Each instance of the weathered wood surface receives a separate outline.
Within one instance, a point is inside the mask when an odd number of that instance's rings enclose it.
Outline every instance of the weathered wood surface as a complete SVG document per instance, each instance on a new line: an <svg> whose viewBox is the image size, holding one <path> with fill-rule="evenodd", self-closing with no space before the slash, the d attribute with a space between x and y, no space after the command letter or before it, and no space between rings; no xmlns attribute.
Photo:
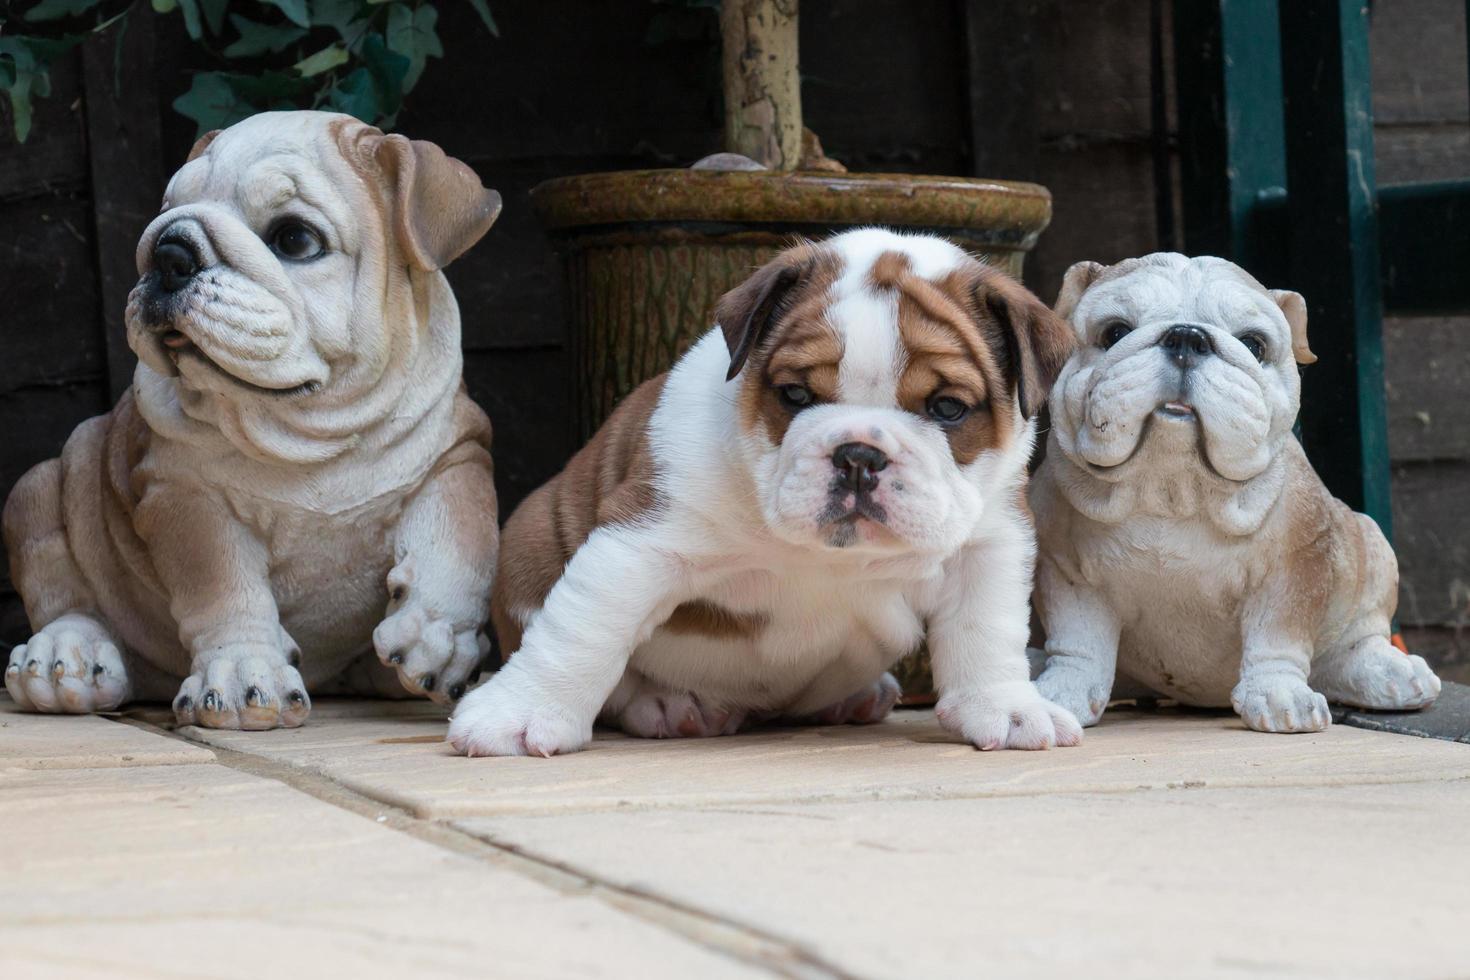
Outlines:
<svg viewBox="0 0 1470 980"><path fill-rule="evenodd" d="M1463 317L1447 318L1389 318L1385 324L1385 359L1390 448L1395 462L1470 459L1470 339L1470 321ZM1470 506L1470 484L1465 487L1465 503ZM1462 519L1470 520L1470 514L1462 514Z"/></svg>
<svg viewBox="0 0 1470 980"><path fill-rule="evenodd" d="M1376 123L1381 127L1417 122L1465 121L1470 118L1470 75L1467 71L1466 3L1462 0L1374 0L1372 7L1372 39L1373 111Z"/></svg>
<svg viewBox="0 0 1470 980"><path fill-rule="evenodd" d="M1467 504L1470 500L1470 462L1460 460L1395 466L1394 475L1394 505L1395 547L1399 559L1401 579L1399 615L1401 623L1418 626L1443 624L1470 627L1470 537L1467 533Z"/></svg>

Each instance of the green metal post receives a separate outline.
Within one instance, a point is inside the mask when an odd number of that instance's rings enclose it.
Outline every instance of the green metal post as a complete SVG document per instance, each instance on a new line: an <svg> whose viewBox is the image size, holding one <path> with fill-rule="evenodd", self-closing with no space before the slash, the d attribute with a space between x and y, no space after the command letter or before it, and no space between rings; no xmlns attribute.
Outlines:
<svg viewBox="0 0 1470 980"><path fill-rule="evenodd" d="M1391 527L1386 411L1383 381L1381 284L1370 84L1369 13L1364 0L1288 0L1279 8L1285 106L1291 287L1305 295L1309 309L1308 331L1318 362L1303 372L1301 431L1309 457L1331 491L1353 507L1369 513L1388 535Z"/></svg>
<svg viewBox="0 0 1470 980"><path fill-rule="evenodd" d="M1285 138L1282 102L1282 64L1276 0L1175 0L1173 11L1185 250L1191 254L1211 254L1231 258L1270 285L1281 285L1285 262L1280 237L1261 233L1256 206L1262 198L1281 198L1286 182Z"/></svg>

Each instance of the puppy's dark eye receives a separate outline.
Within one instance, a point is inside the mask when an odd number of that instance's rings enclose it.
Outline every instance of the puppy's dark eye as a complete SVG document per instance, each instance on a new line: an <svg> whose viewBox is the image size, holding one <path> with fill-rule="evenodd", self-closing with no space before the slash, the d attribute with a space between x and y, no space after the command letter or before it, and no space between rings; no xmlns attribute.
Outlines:
<svg viewBox="0 0 1470 980"><path fill-rule="evenodd" d="M323 253L324 247L320 236L305 224L295 221L287 221L275 227L269 235L268 244L275 253L283 258L294 261L302 261L317 257Z"/></svg>
<svg viewBox="0 0 1470 980"><path fill-rule="evenodd" d="M1133 329L1128 323L1114 320L1108 323L1104 328L1099 339L1099 344L1102 349L1107 350L1114 346Z"/></svg>
<svg viewBox="0 0 1470 980"><path fill-rule="evenodd" d="M970 411L970 406L957 398L949 396L941 396L931 400L928 406L928 411L931 417L942 424L954 424L962 420Z"/></svg>
<svg viewBox="0 0 1470 980"><path fill-rule="evenodd" d="M815 402L815 395L806 387L799 384L786 384L778 387L778 396L783 406L793 412L809 406Z"/></svg>
<svg viewBox="0 0 1470 980"><path fill-rule="evenodd" d="M1266 351L1266 345L1264 339L1259 334L1249 333L1238 338L1240 342L1258 362L1263 362Z"/></svg>

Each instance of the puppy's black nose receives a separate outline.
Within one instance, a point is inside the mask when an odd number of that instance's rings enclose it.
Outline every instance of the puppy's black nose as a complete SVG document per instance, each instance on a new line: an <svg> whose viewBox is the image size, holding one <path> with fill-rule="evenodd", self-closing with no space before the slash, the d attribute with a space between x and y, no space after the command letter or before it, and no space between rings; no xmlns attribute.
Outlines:
<svg viewBox="0 0 1470 980"><path fill-rule="evenodd" d="M1159 343L1175 363L1182 367L1191 367L1195 361L1214 353L1214 344L1208 333L1198 326L1186 324L1179 324L1171 327L1164 335Z"/></svg>
<svg viewBox="0 0 1470 980"><path fill-rule="evenodd" d="M199 271L198 257L190 245L177 239L161 241L155 248L153 256L154 264L160 275L160 286L164 291L173 292L183 288Z"/></svg>
<svg viewBox="0 0 1470 980"><path fill-rule="evenodd" d="M876 473L884 469L888 463L886 455L875 447L864 443L850 442L837 446L832 455L833 466L839 471L839 480L855 492L871 492L879 483Z"/></svg>

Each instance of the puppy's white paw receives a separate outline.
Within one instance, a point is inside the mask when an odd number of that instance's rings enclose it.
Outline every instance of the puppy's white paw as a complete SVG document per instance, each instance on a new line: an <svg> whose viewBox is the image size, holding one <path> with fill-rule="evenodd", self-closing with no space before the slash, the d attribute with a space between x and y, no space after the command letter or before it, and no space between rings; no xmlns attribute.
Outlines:
<svg viewBox="0 0 1470 980"><path fill-rule="evenodd" d="M6 688L17 705L24 710L48 713L87 713L114 709L129 699L131 687L120 651L106 628L86 615L68 615L50 623L27 642L12 649L5 673Z"/></svg>
<svg viewBox="0 0 1470 980"><path fill-rule="evenodd" d="M1442 683L1422 657L1405 653L1394 647L1386 637L1374 637L1359 643L1347 653L1327 656L1313 665L1311 678L1314 685L1324 692L1330 700L1360 708L1391 711L1417 710L1432 704L1440 693Z"/></svg>
<svg viewBox="0 0 1470 980"><path fill-rule="evenodd" d="M872 724L882 721L891 712L902 692L898 681L890 674L886 672L871 684L847 698L817 712L811 719L818 724L830 725L849 724Z"/></svg>
<svg viewBox="0 0 1470 980"><path fill-rule="evenodd" d="M1018 681L998 684L972 691L944 693L936 708L936 716L944 727L959 734L981 750L1008 749L1044 749L1054 746L1075 746L1082 741L1082 726L1068 710L1045 699L1030 681Z"/></svg>
<svg viewBox="0 0 1470 980"><path fill-rule="evenodd" d="M649 690L635 695L613 720L622 730L631 735L648 738L691 737L705 737L734 734L744 724L746 712L719 708L704 702L695 694L653 691Z"/></svg>
<svg viewBox="0 0 1470 980"><path fill-rule="evenodd" d="M400 564L388 574L390 601L387 615L373 632L374 647L380 661L395 671L402 686L411 693L427 696L437 703L448 704L459 699L477 676L488 645L476 624L468 624L463 616L458 619L437 608L423 589L414 585L412 569Z"/></svg>
<svg viewBox="0 0 1470 980"><path fill-rule="evenodd" d="M523 675L513 672L514 660L482 686L468 694L459 704L451 718L447 738L456 751L467 756L515 756L532 755L546 757L578 751L590 742L592 735L592 716L582 721L555 705L552 699L522 679Z"/></svg>
<svg viewBox="0 0 1470 980"><path fill-rule="evenodd" d="M1035 683L1042 696L1067 710L1085 727L1095 725L1107 708L1111 694L1111 681L1105 677L1100 677L1084 663L1073 657L1052 656Z"/></svg>
<svg viewBox="0 0 1470 980"><path fill-rule="evenodd" d="M269 647L242 646L213 653L207 664L184 680L173 703L177 724L219 729L263 730L278 727L299 727L305 720L312 706L304 682L295 667L286 662L280 651Z"/></svg>
<svg viewBox="0 0 1470 980"><path fill-rule="evenodd" d="M1249 674L1241 679L1232 692L1232 707L1249 728L1258 731L1278 733L1316 732L1324 730L1332 723L1326 697L1309 687L1305 681L1293 674L1273 672Z"/></svg>

